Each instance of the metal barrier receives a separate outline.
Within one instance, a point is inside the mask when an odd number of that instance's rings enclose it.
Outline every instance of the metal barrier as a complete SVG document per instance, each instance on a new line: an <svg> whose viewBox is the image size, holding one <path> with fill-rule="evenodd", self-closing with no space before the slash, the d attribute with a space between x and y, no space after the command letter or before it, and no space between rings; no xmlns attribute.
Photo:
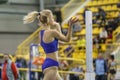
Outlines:
<svg viewBox="0 0 120 80"><path fill-rule="evenodd" d="M114 43L117 39L117 37L120 33L120 25L113 33L113 41Z"/></svg>

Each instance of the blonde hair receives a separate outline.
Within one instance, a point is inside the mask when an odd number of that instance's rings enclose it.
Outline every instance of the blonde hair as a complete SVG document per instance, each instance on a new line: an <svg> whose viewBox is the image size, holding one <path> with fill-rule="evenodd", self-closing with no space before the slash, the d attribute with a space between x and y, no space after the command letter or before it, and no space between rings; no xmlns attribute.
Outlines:
<svg viewBox="0 0 120 80"><path fill-rule="evenodd" d="M37 17L38 16L38 12L36 11L34 11L30 13L23 18L24 25L25 24L26 24L34 22L34 21Z"/></svg>
<svg viewBox="0 0 120 80"><path fill-rule="evenodd" d="M49 16L52 12L49 10L43 10L40 12L34 11L25 16L23 19L24 24L26 24L34 22L36 18L37 19L40 20L41 23L43 24L47 24L49 21L48 16L49 18Z"/></svg>

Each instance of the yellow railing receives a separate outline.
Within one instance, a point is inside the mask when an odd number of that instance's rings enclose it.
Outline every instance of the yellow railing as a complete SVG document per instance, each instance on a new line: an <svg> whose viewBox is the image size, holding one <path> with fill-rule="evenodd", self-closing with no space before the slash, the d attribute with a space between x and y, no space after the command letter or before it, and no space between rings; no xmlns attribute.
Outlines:
<svg viewBox="0 0 120 80"><path fill-rule="evenodd" d="M16 54L28 54L29 52L29 47L31 43L38 44L39 42L39 32L42 28L41 27L39 28L34 32L27 38L19 45L17 49Z"/></svg>
<svg viewBox="0 0 120 80"><path fill-rule="evenodd" d="M78 61L83 64L85 64L86 55L85 54L85 49L83 49L79 50L78 47L74 46L77 44L73 45L73 48L76 50L72 53L72 55L73 53L72 58L60 57L59 56L60 61L61 59L68 60L73 60ZM107 51L107 46L111 46L113 47L108 50L111 51L111 52L117 49L118 45L119 47L120 45L119 43L113 43L111 44L98 44L102 47L101 48L99 51L103 51L101 52L105 51L103 52ZM27 48L24 50L25 47L22 48L18 50L21 50L19 52L24 54L18 54L15 56L19 57L22 57L26 59L27 60L29 60L29 55L30 53L29 48ZM66 45L62 45L65 47L60 46L59 54L62 55L64 55L65 57L64 51L66 47L67 49L67 46ZM96 58L98 53L98 50L95 48L93 50L93 58ZM45 55L43 50L42 49L41 47L39 50L41 54L42 53ZM81 56L78 56L79 55Z"/></svg>
<svg viewBox="0 0 120 80"><path fill-rule="evenodd" d="M62 16L63 20L64 18L64 13L65 9L75 0L70 0L66 5L61 8Z"/></svg>
<svg viewBox="0 0 120 80"><path fill-rule="evenodd" d="M82 3L86 0L70 0L65 6L61 8L62 16L63 20L67 19L69 16L70 18L70 16L74 11L80 7L81 4L82 6Z"/></svg>
<svg viewBox="0 0 120 80"><path fill-rule="evenodd" d="M63 73L74 74L80 74L84 75L84 73L80 72L67 71L65 71L59 70L59 73ZM28 71L30 69L28 68L18 68L18 70L23 71ZM42 70L40 69L31 69L31 71L38 72L42 72ZM120 68L119 64L117 67L118 68ZM118 70L119 71L120 73L120 70ZM1 66L0 68L1 70Z"/></svg>
<svg viewBox="0 0 120 80"><path fill-rule="evenodd" d="M28 44L33 41L35 37L39 35L39 31L41 30L41 27L39 28L32 34L24 41L17 47L20 48L24 47Z"/></svg>
<svg viewBox="0 0 120 80"><path fill-rule="evenodd" d="M116 40L117 37L120 33L120 25L113 33L113 41L114 43L117 39Z"/></svg>
<svg viewBox="0 0 120 80"><path fill-rule="evenodd" d="M61 11L64 11L66 7L67 7L75 0L70 0L66 5L61 8Z"/></svg>
<svg viewBox="0 0 120 80"><path fill-rule="evenodd" d="M72 74L77 74L84 75L84 73L80 72L67 71L58 70L60 71L57 72L61 73ZM18 70L23 71L28 71L30 69L28 68L18 68ZM38 69L31 69L31 71L38 72L42 72L42 70ZM1 66L0 68L1 70Z"/></svg>

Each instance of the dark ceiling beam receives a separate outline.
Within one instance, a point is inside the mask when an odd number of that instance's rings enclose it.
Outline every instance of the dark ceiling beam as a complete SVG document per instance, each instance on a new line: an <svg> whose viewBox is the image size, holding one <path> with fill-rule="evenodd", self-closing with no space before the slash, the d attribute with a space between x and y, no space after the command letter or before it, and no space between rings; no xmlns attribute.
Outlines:
<svg viewBox="0 0 120 80"><path fill-rule="evenodd" d="M37 4L30 3L32 4L28 3L30 4L26 3L17 3L9 2L10 5L18 5L23 6L21 5L26 6L39 6L39 3Z"/></svg>
<svg viewBox="0 0 120 80"><path fill-rule="evenodd" d="M0 0L0 4L4 4L8 2L8 0Z"/></svg>
<svg viewBox="0 0 120 80"><path fill-rule="evenodd" d="M24 34L22 35L27 34L32 34L34 32L18 32L6 31L0 31L0 35L3 34L10 34L14 35L19 34Z"/></svg>
<svg viewBox="0 0 120 80"><path fill-rule="evenodd" d="M0 9L0 14L11 14L15 15L13 14L22 15L26 15L28 13L26 12L18 12L6 11L1 11Z"/></svg>

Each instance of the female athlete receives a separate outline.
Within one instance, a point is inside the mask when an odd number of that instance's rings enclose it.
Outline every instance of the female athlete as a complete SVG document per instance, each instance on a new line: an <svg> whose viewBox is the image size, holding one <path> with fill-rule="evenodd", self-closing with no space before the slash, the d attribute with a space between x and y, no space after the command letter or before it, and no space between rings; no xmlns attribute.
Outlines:
<svg viewBox="0 0 120 80"><path fill-rule="evenodd" d="M44 74L44 79L42 80L54 80L58 79L61 80L63 79L59 76L58 71L58 65L59 67L58 58L58 40L62 41L69 42L72 34L72 25L79 20L76 18L71 18L68 22L68 32L66 36L64 36L61 32L60 25L56 22L55 21L53 18L53 15L51 11L49 10L43 10L39 12L37 12L35 11L30 13L26 16L24 18L24 20L23 18L25 24L33 22L36 19L38 19L39 23L38 23L41 27L42 25L42 29L39 34L40 44L44 50L46 54L46 58L42 66L42 70Z"/></svg>

